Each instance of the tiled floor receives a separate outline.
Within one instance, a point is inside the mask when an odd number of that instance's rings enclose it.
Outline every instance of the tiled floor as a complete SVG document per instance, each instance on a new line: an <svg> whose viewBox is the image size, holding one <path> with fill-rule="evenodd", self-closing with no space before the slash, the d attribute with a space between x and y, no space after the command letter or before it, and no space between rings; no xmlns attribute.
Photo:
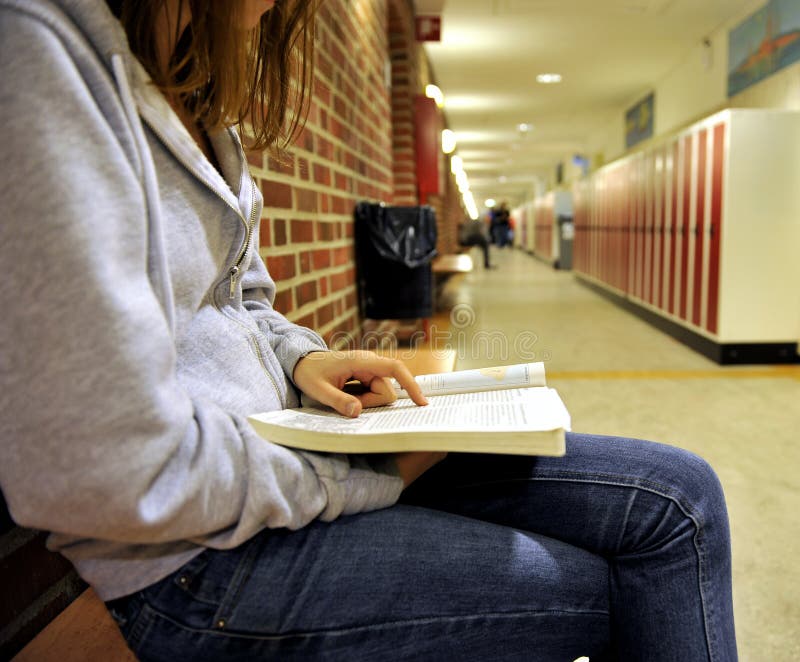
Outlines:
<svg viewBox="0 0 800 662"><path fill-rule="evenodd" d="M571 412L574 430L645 438L685 447L704 456L716 469L726 490L732 527L734 564L734 595L740 658L746 662L788 662L800 659L800 451L800 366L719 366L619 308L583 286L570 273L557 271L518 250L492 250L498 269L486 272L479 266L458 285L457 304L451 315L451 335L442 335L438 345L456 350L458 369L535 360L545 361L549 385L558 389Z"/></svg>

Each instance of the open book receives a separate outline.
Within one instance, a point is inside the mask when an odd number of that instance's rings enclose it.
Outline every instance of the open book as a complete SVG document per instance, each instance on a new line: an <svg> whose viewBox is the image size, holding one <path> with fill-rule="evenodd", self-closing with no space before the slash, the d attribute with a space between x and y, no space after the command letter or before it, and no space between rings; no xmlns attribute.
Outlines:
<svg viewBox="0 0 800 662"><path fill-rule="evenodd" d="M565 451L565 431L570 429L570 417L557 392L545 385L544 366L541 362L421 376L415 378L430 402L428 406L416 406L396 384L399 399L387 406L364 410L358 418L348 418L321 404L253 415L248 419L258 434L274 443L312 451L348 453L427 451L476 452L533 455L563 455Z"/></svg>

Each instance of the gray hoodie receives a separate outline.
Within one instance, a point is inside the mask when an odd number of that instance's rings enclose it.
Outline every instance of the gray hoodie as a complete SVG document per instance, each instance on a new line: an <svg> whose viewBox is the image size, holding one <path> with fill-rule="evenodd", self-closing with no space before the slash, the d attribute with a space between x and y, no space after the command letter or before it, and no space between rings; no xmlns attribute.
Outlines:
<svg viewBox="0 0 800 662"><path fill-rule="evenodd" d="M403 483L391 470L373 469L366 459L293 452L259 438L246 421L247 414L299 404L291 376L298 358L325 347L319 335L289 322L272 308L275 286L256 250L262 198L250 175L236 133L232 129L211 137L221 174L206 159L128 49L124 32L102 0L0 0L0 161L2 165L0 251L3 279L0 291L0 485L13 518L22 525L52 532L48 545L66 555L105 601L125 595L162 579L205 548L235 547L265 527L301 528L311 521L388 506L397 500Z"/></svg>

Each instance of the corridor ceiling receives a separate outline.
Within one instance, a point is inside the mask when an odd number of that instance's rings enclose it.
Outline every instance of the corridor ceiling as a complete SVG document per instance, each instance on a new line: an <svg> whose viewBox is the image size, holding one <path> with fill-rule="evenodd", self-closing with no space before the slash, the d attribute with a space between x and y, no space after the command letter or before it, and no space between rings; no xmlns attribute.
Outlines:
<svg viewBox="0 0 800 662"><path fill-rule="evenodd" d="M435 81L444 94L446 118L458 141L457 154L462 157L476 203L481 210L486 197L507 200L513 205L532 198L536 182L553 182L556 164L576 153L589 157L587 139L614 121L624 122L624 111L650 93L659 81L689 56L701 57L703 40L727 22L745 13L754 0L415 0L417 15L441 14L441 41L425 43ZM537 74L558 72L564 78L553 86L536 83ZM527 133L518 130L521 123L531 125Z"/></svg>

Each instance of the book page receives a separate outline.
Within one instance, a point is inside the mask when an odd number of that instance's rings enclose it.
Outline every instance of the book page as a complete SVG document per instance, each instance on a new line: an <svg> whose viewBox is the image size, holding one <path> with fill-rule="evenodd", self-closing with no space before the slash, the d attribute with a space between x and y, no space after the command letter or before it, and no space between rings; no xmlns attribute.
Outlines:
<svg viewBox="0 0 800 662"><path fill-rule="evenodd" d="M466 370L435 374L417 376L415 380L420 386L425 396L431 396L458 393L538 386L545 386L545 370L542 362ZM399 398L408 398L408 393L393 379L393 386Z"/></svg>
<svg viewBox="0 0 800 662"><path fill-rule="evenodd" d="M303 430L346 435L380 434L446 431L484 432L570 429L569 415L555 390L544 387L527 388L434 396L430 397L428 406L419 407L409 399L399 399L390 405L366 410L356 419L346 418L329 409L311 407L300 410L286 410L257 415L252 418L273 424Z"/></svg>

